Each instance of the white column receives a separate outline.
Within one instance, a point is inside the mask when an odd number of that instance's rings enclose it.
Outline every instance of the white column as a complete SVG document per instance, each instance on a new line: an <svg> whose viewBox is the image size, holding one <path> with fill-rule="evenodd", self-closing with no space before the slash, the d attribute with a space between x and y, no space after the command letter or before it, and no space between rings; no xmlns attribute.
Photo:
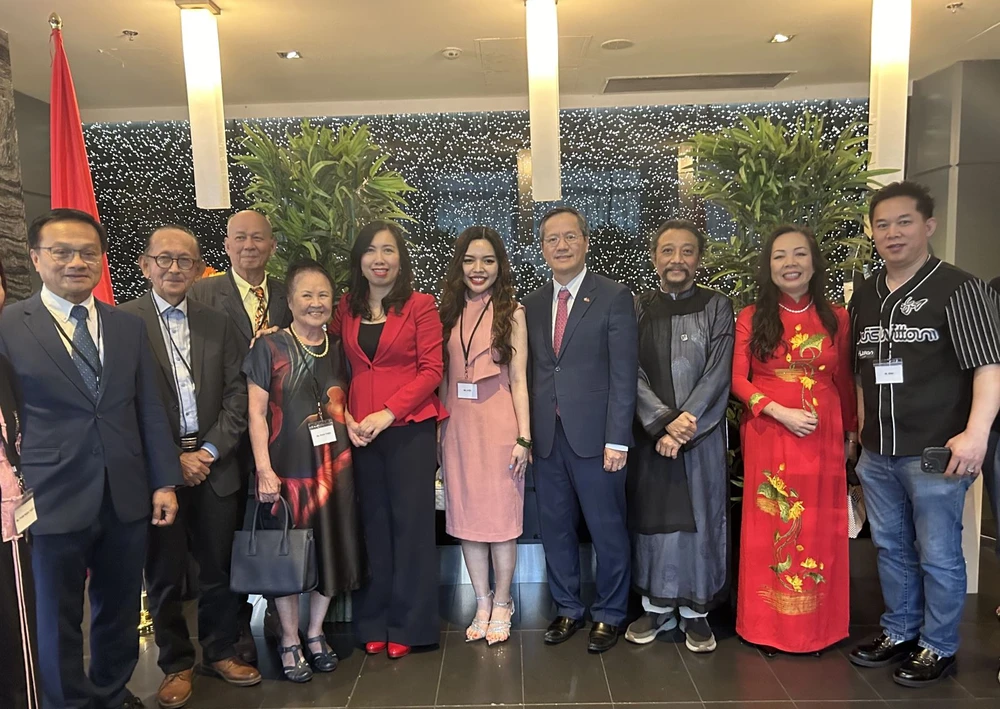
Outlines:
<svg viewBox="0 0 1000 709"><path fill-rule="evenodd" d="M530 142L533 191L534 201L555 201L561 199L561 161L559 111L559 41L556 0L525 0L529 103Z"/></svg>
<svg viewBox="0 0 1000 709"><path fill-rule="evenodd" d="M872 153L872 168L894 168L897 172L878 178L884 184L903 179L906 149L907 105L908 100L911 22L911 0L872 0L870 91L869 118L870 125L869 148Z"/></svg>

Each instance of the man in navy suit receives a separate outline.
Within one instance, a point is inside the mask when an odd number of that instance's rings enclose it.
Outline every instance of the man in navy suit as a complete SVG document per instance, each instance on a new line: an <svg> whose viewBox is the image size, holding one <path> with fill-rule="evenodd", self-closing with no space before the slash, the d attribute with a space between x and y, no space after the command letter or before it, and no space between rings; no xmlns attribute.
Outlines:
<svg viewBox="0 0 1000 709"><path fill-rule="evenodd" d="M549 645L563 642L584 625L585 607L580 596L580 570L577 528L581 509L597 555L597 598L590 610L593 622L587 650L601 653L616 644L619 627L625 618L630 581L630 542L626 525L625 468L637 395L638 336L632 296L626 287L588 271L585 262L590 240L586 221L577 210L563 206L546 213L539 225L543 256L553 272L553 279L524 299L529 338L534 468L540 527L551 594L559 612L544 636Z"/></svg>
<svg viewBox="0 0 1000 709"><path fill-rule="evenodd" d="M0 319L0 353L9 359L24 395L21 462L26 487L33 489L38 518L34 525L32 562L37 595L38 653L45 709L133 709L143 705L126 687L139 657L138 620L148 524L168 526L178 510L174 487L183 484L170 424L159 396L145 326L141 319L96 301L91 292L99 280L108 240L104 228L87 213L57 208L33 221L28 233L30 257L44 284L41 293L6 308ZM91 620L89 675L84 672L82 621L88 571Z"/></svg>

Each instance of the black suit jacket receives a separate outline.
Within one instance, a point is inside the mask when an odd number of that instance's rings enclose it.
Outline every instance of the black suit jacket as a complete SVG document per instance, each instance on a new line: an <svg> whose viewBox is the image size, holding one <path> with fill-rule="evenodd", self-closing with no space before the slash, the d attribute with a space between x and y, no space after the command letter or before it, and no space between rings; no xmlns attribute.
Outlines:
<svg viewBox="0 0 1000 709"><path fill-rule="evenodd" d="M628 288L588 270L571 309L558 357L552 347L553 320L552 314L553 284L552 280L523 299L528 331L531 414L533 447L536 454L547 458L551 453L555 432L557 402L562 426L572 449L580 457L602 456L606 444L632 445L632 426L637 394L638 360L638 331L632 296Z"/></svg>
<svg viewBox="0 0 1000 709"><path fill-rule="evenodd" d="M32 528L34 535L70 533L86 529L98 519L106 480L117 517L125 524L150 516L152 490L184 484L168 420L156 386L155 365L142 319L97 301L96 308L101 319L104 347L103 374L96 399L91 395L38 293L30 298L5 307L0 318L0 354L10 360L23 396L21 464L26 486L34 490L38 520Z"/></svg>
<svg viewBox="0 0 1000 709"><path fill-rule="evenodd" d="M235 453L240 440L247 428L248 403L246 382L241 370L244 357L244 348L234 325L228 315L207 305L188 299L188 323L191 336L191 366L194 378L199 426L201 430L200 441L211 443L218 451L219 457L213 462L208 480L217 495L226 496L236 493L242 485L240 468ZM164 339L155 302L150 292L121 305L120 309L137 315L144 320L151 348L158 363L157 378L160 394L169 414L171 429L176 442L180 436L180 407L167 343Z"/></svg>
<svg viewBox="0 0 1000 709"><path fill-rule="evenodd" d="M230 271L226 271L224 274L201 279L194 284L188 295L190 300L201 302L227 313L235 324L242 339L245 352L249 349L249 345L254 336L253 325L246 312L238 289ZM287 291L282 281L267 275L268 293L268 322L270 326L287 327L291 324L292 319L287 303Z"/></svg>

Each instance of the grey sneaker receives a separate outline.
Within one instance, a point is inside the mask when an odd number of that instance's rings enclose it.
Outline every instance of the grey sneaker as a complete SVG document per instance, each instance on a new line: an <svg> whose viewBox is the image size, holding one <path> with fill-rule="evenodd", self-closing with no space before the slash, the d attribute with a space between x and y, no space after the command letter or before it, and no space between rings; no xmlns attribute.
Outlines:
<svg viewBox="0 0 1000 709"><path fill-rule="evenodd" d="M683 618L682 616L680 623L681 630L686 633L686 646L691 652L698 653L708 653L714 651L717 646L716 640L708 622L706 617L692 618Z"/></svg>
<svg viewBox="0 0 1000 709"><path fill-rule="evenodd" d="M656 614L656 613L647 612L628 626L625 635L626 640L638 644L646 644L654 641L658 634L670 631L677 627L677 620L673 613Z"/></svg>

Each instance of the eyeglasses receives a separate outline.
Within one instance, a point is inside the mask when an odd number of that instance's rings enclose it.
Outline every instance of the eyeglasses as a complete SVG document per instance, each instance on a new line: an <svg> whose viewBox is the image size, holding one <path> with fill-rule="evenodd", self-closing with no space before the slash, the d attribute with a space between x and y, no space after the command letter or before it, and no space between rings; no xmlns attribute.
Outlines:
<svg viewBox="0 0 1000 709"><path fill-rule="evenodd" d="M547 246L554 246L558 244L560 240L564 240L567 245L571 246L583 239L583 235L573 232L569 232L564 234L552 234L543 238L543 243Z"/></svg>
<svg viewBox="0 0 1000 709"><path fill-rule="evenodd" d="M39 246L35 249L48 251L51 258L56 262L63 265L71 263L74 259L75 254L79 254L82 261L88 264L97 264L102 260L103 252L91 248L79 249L74 249L60 246L52 247L43 247Z"/></svg>
<svg viewBox="0 0 1000 709"><path fill-rule="evenodd" d="M188 256L172 257L167 254L161 254L153 257L151 254L143 254L148 258L153 260L157 266L163 269L170 269L175 261L180 270L185 271L191 270L198 260Z"/></svg>

